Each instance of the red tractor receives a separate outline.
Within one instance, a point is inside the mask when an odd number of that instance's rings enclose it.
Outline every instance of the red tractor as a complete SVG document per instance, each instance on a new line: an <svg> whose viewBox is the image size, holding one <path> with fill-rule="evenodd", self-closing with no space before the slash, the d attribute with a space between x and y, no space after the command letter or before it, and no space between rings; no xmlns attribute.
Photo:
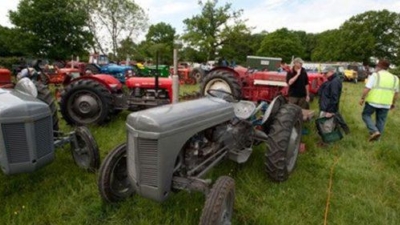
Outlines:
<svg viewBox="0 0 400 225"><path fill-rule="evenodd" d="M41 72L40 76L40 80L43 84L48 85L48 84L63 85L67 85L71 80L81 76L80 70L75 68L67 68L69 67L63 68L59 68L55 66L46 66Z"/></svg>
<svg viewBox="0 0 400 225"><path fill-rule="evenodd" d="M12 86L11 79L11 71L7 69L1 68L0 69L0 87L2 87L6 88Z"/></svg>
<svg viewBox="0 0 400 225"><path fill-rule="evenodd" d="M61 114L68 124L76 124L80 125L89 124L103 124L109 121L112 115L116 114L122 110L127 109L132 111L139 110L164 104L168 104L172 102L172 79L167 78L141 77L131 77L126 80L124 89L121 82L112 76L104 74L85 76L73 80L64 90L61 95L61 99L60 103L61 109Z"/></svg>
<svg viewBox="0 0 400 225"><path fill-rule="evenodd" d="M235 96L239 98L256 102L264 101L269 102L273 100L278 95L287 96L288 90L288 86L286 80L286 72L264 71L260 71L252 70L241 66L237 66L233 68L227 67L214 67L204 79L201 86L201 94L205 96L209 89L221 89L227 91ZM313 95L317 94L319 86L326 80L321 74L309 74L309 89L311 94Z"/></svg>

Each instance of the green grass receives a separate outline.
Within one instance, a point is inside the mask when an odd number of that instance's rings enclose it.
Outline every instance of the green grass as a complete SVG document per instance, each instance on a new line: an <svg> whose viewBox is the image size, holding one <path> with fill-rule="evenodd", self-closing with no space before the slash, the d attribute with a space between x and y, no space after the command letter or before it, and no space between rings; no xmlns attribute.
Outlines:
<svg viewBox="0 0 400 225"><path fill-rule="evenodd" d="M331 166L337 161L333 171L333 182L330 201L330 206L327 220L328 224L400 224L400 174L400 139L400 113L398 109L390 112L385 132L380 142L374 143L367 142L368 132L361 118L362 107L358 105L363 85L359 84L345 83L341 103L341 112L351 128L351 133L342 140L324 148L319 148L315 143L320 139L315 130L313 121L305 125L311 132L302 138L307 147L307 151L299 156L297 167L287 182L278 184L268 180L264 171L264 146L257 148L246 164L240 165L226 161L210 172L209 176L215 180L218 176L228 174L236 180L236 197L234 219L234 224L323 224L328 192ZM101 202L96 185L97 174L86 173L75 166L70 153L67 148L56 152L56 160L50 165L34 173L14 176L6 176L0 173L0 224L152 224L197 224L204 204L204 197L199 193L180 192L172 195L165 203L158 203L136 196L116 205L108 205ZM102 160L112 148L125 141L125 119L129 112L123 112L109 124L103 127L90 127L100 147ZM70 129L62 122L62 128L66 130ZM187 88L183 91L190 89L195 91L196 87ZM316 109L316 101L311 106Z"/></svg>

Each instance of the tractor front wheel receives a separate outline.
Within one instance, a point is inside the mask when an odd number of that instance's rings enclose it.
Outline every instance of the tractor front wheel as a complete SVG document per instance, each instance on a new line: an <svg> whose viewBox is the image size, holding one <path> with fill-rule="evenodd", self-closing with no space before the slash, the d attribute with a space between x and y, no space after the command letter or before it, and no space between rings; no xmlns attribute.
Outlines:
<svg viewBox="0 0 400 225"><path fill-rule="evenodd" d="M211 90L222 90L232 94L236 99L241 99L242 95L241 88L235 75L228 71L224 70L215 70L208 74L202 83L200 89L203 96L207 95L208 91Z"/></svg>
<svg viewBox="0 0 400 225"><path fill-rule="evenodd" d="M195 68L191 71L190 76L190 77L196 81L196 84L200 84L202 81L205 75L204 69L203 71L201 68Z"/></svg>
<svg viewBox="0 0 400 225"><path fill-rule="evenodd" d="M99 191L102 199L107 202L112 203L124 200L135 193L130 183L128 178L127 165L127 147L126 143L125 143L118 146L109 153L104 160L100 168L98 184Z"/></svg>
<svg viewBox="0 0 400 225"><path fill-rule="evenodd" d="M273 181L280 182L287 180L289 176L295 168L300 147L300 143L302 134L302 112L300 107L292 104L284 104L279 110L272 120L269 128L268 139L268 146L265 157L266 157L266 172Z"/></svg>
<svg viewBox="0 0 400 225"><path fill-rule="evenodd" d="M82 126L76 128L75 132L76 142L72 141L71 144L71 150L73 158L75 162L79 167L92 172L96 171L100 165L100 161L99 150L96 142L94 138L88 128Z"/></svg>
<svg viewBox="0 0 400 225"><path fill-rule="evenodd" d="M206 202L201 215L200 220L200 225L216 225L225 224L223 225L231 224L232 217L235 197L235 184L234 179L228 176L222 176L218 178L210 192L207 196Z"/></svg>
<svg viewBox="0 0 400 225"><path fill-rule="evenodd" d="M61 96L61 114L68 124L73 124L84 125L96 123L100 125L103 124L109 120L113 112L112 95L108 89L98 82L91 80L79 80L68 85L62 93Z"/></svg>

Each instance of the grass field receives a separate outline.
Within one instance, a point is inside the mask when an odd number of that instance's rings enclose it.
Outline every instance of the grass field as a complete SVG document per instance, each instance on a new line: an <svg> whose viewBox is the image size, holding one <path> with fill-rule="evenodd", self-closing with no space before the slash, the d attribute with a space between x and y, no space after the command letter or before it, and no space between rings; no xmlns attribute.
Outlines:
<svg viewBox="0 0 400 225"><path fill-rule="evenodd" d="M225 162L210 172L209 177L215 180L218 176L228 174L236 180L236 198L233 224L324 224L324 219L329 224L400 224L400 137L400 110L396 109L390 112L386 130L381 141L374 143L367 142L368 134L360 115L363 108L357 104L364 84L345 83L341 101L341 112L351 128L351 133L341 141L324 148L317 147L316 143L319 139L312 122L305 125L310 132L302 138L308 150L299 156L296 169L287 182L279 184L269 181L264 170L264 146L257 148L246 164L239 166L231 162ZM165 203L158 203L136 196L116 205L106 205L100 199L96 185L97 174L87 173L75 166L68 148L57 152L55 161L50 165L34 173L7 177L0 173L0 224L139 224L178 224L197 224L200 216L204 201L202 194L181 192L174 194ZM123 112L109 124L103 127L90 127L100 147L102 160L113 147L126 140L125 119L129 112ZM63 130L71 129L62 122ZM326 211L329 192L329 210ZM311 106L316 109L316 101ZM331 190L329 190L332 170Z"/></svg>

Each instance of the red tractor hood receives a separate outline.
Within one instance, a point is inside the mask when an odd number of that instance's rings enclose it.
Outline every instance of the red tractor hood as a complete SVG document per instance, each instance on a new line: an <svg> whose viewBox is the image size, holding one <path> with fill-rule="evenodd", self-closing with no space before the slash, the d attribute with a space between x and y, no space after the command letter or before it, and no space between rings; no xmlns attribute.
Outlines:
<svg viewBox="0 0 400 225"><path fill-rule="evenodd" d="M258 71L260 72L254 72L252 76L254 80L254 85L263 85L276 86L285 87L287 86L286 77L286 72L263 71L262 71Z"/></svg>
<svg viewBox="0 0 400 225"><path fill-rule="evenodd" d="M133 88L137 87L142 88L154 88L155 86L155 78L153 77L131 77L133 78L129 78L126 82L126 86L129 88ZM159 87L162 88L167 89L172 87L172 79L168 78L159 78Z"/></svg>

